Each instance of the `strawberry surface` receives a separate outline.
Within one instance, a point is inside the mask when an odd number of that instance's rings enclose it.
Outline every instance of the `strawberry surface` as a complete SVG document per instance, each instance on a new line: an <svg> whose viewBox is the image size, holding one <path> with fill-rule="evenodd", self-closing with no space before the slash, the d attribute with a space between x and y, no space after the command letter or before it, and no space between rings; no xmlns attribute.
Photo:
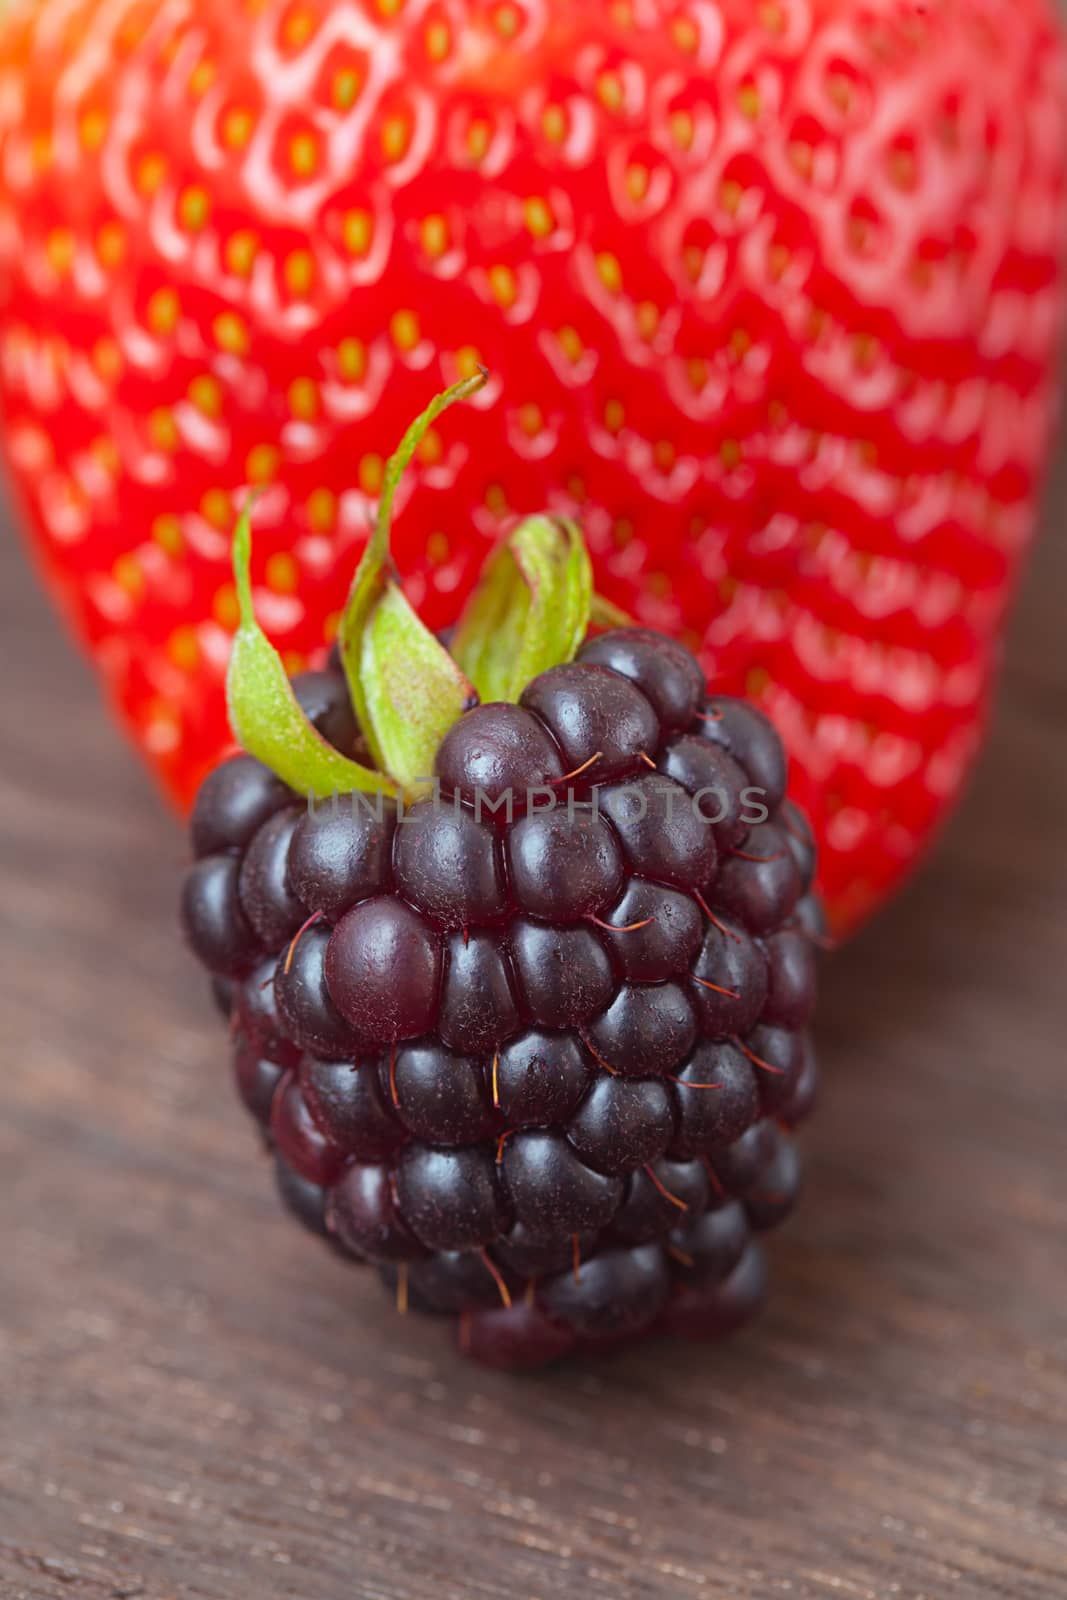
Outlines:
<svg viewBox="0 0 1067 1600"><path fill-rule="evenodd" d="M229 740L222 684L236 614L228 536L248 483L269 485L257 513L257 610L293 669L317 659L332 635L393 445L428 395L484 362L493 375L467 415L447 418L426 440L397 517L393 546L410 595L433 626L452 622L489 544L514 515L553 507L582 519L604 595L696 648L716 688L757 698L791 746L794 793L820 834L822 887L838 929L855 924L900 880L957 794L979 743L1005 609L1030 533L1054 407L1052 375L1062 308L1065 82L1060 35L1045 0L374 0L15 0L0 31L0 365L7 451L42 565L142 750L183 805Z"/></svg>

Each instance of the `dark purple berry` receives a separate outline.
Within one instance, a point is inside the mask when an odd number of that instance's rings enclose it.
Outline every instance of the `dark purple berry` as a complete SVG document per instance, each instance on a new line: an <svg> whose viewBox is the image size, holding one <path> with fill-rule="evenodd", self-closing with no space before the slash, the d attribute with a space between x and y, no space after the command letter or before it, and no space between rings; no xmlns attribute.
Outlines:
<svg viewBox="0 0 1067 1600"><path fill-rule="evenodd" d="M553 1130L519 1130L506 1140L501 1160L504 1179L516 1217L532 1234L552 1237L600 1227L609 1222L624 1196L622 1179L599 1174L583 1162L561 1134Z"/></svg>
<svg viewBox="0 0 1067 1600"><path fill-rule="evenodd" d="M507 833L507 855L513 899L521 912L555 923L569 923L598 912L616 896L623 880L623 861L620 847L610 826L603 819L575 808L571 814L561 809L532 812L519 819Z"/></svg>
<svg viewBox="0 0 1067 1600"><path fill-rule="evenodd" d="M193 828L200 859L186 883L184 917L191 942L225 986L238 1091L274 1149L286 1204L348 1259L372 1264L403 1305L458 1318L461 1347L475 1358L506 1368L615 1347L657 1326L687 1333L725 1332L753 1312L764 1292L764 1267L752 1231L777 1225L793 1204L801 1168L787 1130L807 1113L816 1089L815 1057L804 1029L814 1000L814 950L820 943L810 829L782 794L785 772L778 738L762 716L738 701L706 699L701 668L683 647L648 630L617 630L588 642L575 663L546 671L526 687L521 704L478 705L453 725L436 754L437 794L406 809L382 796L348 795L309 807L251 759L228 763L203 787ZM362 763L370 759L337 667L297 679L294 692L323 736Z"/></svg>
<svg viewBox="0 0 1067 1600"><path fill-rule="evenodd" d="M598 791L600 809L607 815L619 836L629 867L636 874L685 889L705 889L716 875L717 855L714 831L695 810L692 798L680 785L661 775L650 773L627 783L612 785Z"/></svg>
<svg viewBox="0 0 1067 1600"><path fill-rule="evenodd" d="M496 1068L496 1093L500 1116L505 1127L543 1126L564 1121L580 1101L589 1083L591 1062L573 1033L530 1030L508 1041L499 1050Z"/></svg>
<svg viewBox="0 0 1067 1600"><path fill-rule="evenodd" d="M521 1002L532 1022L548 1028L570 1028L582 1024L605 1005L616 986L611 963L602 943L590 929L573 927L556 928L517 917L510 925L509 941Z"/></svg>
<svg viewBox="0 0 1067 1600"><path fill-rule="evenodd" d="M283 951L276 965L274 980L274 997L278 1013L287 1034L304 1052L330 1059L352 1060L358 1052L358 1042L353 1031L341 1016L331 1000L326 980L325 962L330 936L329 927L316 923L305 930L290 948Z"/></svg>
<svg viewBox="0 0 1067 1600"><path fill-rule="evenodd" d="M798 806L786 798L779 808L776 821L785 838L798 869L805 895L809 889L814 877L817 861L815 841L808 819Z"/></svg>
<svg viewBox="0 0 1067 1600"><path fill-rule="evenodd" d="M326 670L309 670L296 675L291 681L294 694L309 720L326 741L349 757L353 757L360 740L359 730L345 678L338 672Z"/></svg>
<svg viewBox="0 0 1067 1600"><path fill-rule="evenodd" d="M355 1163L348 1166L329 1194L327 1201L326 1220L329 1230L347 1250L376 1262L411 1261L424 1256L427 1252L405 1223L397 1207L390 1170L386 1165Z"/></svg>
<svg viewBox="0 0 1067 1600"><path fill-rule="evenodd" d="M719 1337L745 1324L757 1313L766 1298L767 1274L765 1259L761 1249L755 1242L749 1244L737 1265L722 1282L684 1288L668 1301L666 1309L666 1330L677 1336L696 1339Z"/></svg>
<svg viewBox="0 0 1067 1600"><path fill-rule="evenodd" d="M763 1231L778 1226L793 1209L800 1189L802 1173L800 1158L793 1140L776 1131L776 1136L771 1156L766 1162L754 1184L745 1190L743 1197L744 1207L753 1228Z"/></svg>
<svg viewBox="0 0 1067 1600"><path fill-rule="evenodd" d="M472 810L442 801L429 800L413 806L398 824L394 844L394 874L398 890L408 901L443 928L456 928L499 921L506 909L497 835L489 820L476 821Z"/></svg>
<svg viewBox="0 0 1067 1600"><path fill-rule="evenodd" d="M239 895L245 916L265 948L275 950L290 939L306 920L307 914L301 902L290 889L287 876L289 851L294 832L301 818L301 811L290 809L276 812L254 835L243 858L239 878Z"/></svg>
<svg viewBox="0 0 1067 1600"><path fill-rule="evenodd" d="M295 1076L290 1075L278 1088L272 1099L270 1129L275 1147L284 1160L303 1177L322 1187L328 1187L339 1174L343 1163L343 1154L328 1140L311 1115Z"/></svg>
<svg viewBox="0 0 1067 1600"><path fill-rule="evenodd" d="M661 634L645 629L625 628L607 632L587 642L579 652L578 660L584 664L595 664L608 668L634 683L652 705L665 732L687 728L704 698L706 685L703 672L698 663L683 646Z"/></svg>
<svg viewBox="0 0 1067 1600"><path fill-rule="evenodd" d="M374 1046L428 1032L434 1024L440 979L441 954L439 937L413 909L394 897L377 897L362 902L344 915L331 934L326 953L326 978L333 1003L362 1039Z"/></svg>
<svg viewBox="0 0 1067 1600"><path fill-rule="evenodd" d="M567 1138L589 1166L608 1175L623 1175L662 1155L670 1143L673 1131L673 1116L670 1098L664 1084L653 1080L639 1081L599 1074L579 1108L567 1125Z"/></svg>
<svg viewBox="0 0 1067 1600"><path fill-rule="evenodd" d="M310 1232L324 1236L327 1232L325 1217L326 1190L300 1174L279 1157L275 1160L275 1178L279 1194L285 1206Z"/></svg>
<svg viewBox="0 0 1067 1600"><path fill-rule="evenodd" d="M659 743L660 733L657 717L648 699L634 685L615 672L585 661L555 667L539 675L524 690L520 704L537 714L549 728L561 752L568 773L587 768L590 782L608 781L639 770L644 756L650 756Z"/></svg>
<svg viewBox="0 0 1067 1600"><path fill-rule="evenodd" d="M731 1200L706 1211L701 1215L674 1228L669 1236L669 1252L678 1269L677 1275L688 1283L719 1283L732 1272L744 1253L751 1237L745 1211L740 1202Z"/></svg>
<svg viewBox="0 0 1067 1600"><path fill-rule="evenodd" d="M261 1056L252 1041L239 1033L233 1043L233 1072L239 1095L246 1108L264 1129L269 1123L273 1097L279 1083L285 1075L285 1068Z"/></svg>
<svg viewBox="0 0 1067 1600"><path fill-rule="evenodd" d="M599 922L602 941L610 952L618 969L625 977L635 981L654 982L681 975L687 971L701 946L705 923L704 914L692 898L678 890L635 876L629 880L621 896L604 912Z"/></svg>
<svg viewBox="0 0 1067 1600"><path fill-rule="evenodd" d="M761 1024L747 1034L743 1042L756 1069L763 1111L767 1114L776 1115L780 1108L787 1103L800 1076L805 1057L803 1036L789 1030L766 1024Z"/></svg>
<svg viewBox="0 0 1067 1600"><path fill-rule="evenodd" d="M663 774L678 783L687 791L706 823L711 826L719 851L724 853L741 844L751 826L765 815L750 803L748 776L726 751L697 736L687 735L673 741L663 753L659 765Z"/></svg>
<svg viewBox="0 0 1067 1600"><path fill-rule="evenodd" d="M435 1314L457 1314L477 1308L498 1306L502 1304L500 1287L496 1277L480 1251L439 1251L410 1265L407 1270L407 1285L411 1303L420 1309ZM397 1268L384 1266L380 1269L387 1284L392 1284Z"/></svg>
<svg viewBox="0 0 1067 1600"><path fill-rule="evenodd" d="M238 889L240 862L235 856L210 855L196 862L186 873L182 889L181 918L184 933L194 953L209 970L218 975L238 977L250 968L259 954L258 941L242 910Z"/></svg>
<svg viewBox="0 0 1067 1600"><path fill-rule="evenodd" d="M299 1079L306 1104L315 1122L340 1150L365 1162L378 1161L396 1149L405 1139L405 1129L390 1104L377 1064L373 1061L327 1061L308 1056L301 1062Z"/></svg>
<svg viewBox="0 0 1067 1600"><path fill-rule="evenodd" d="M190 830L194 852L198 858L244 848L258 829L275 812L293 802L293 792L266 767L252 757L242 754L224 761L207 775L196 797L190 821Z"/></svg>
<svg viewBox="0 0 1067 1600"><path fill-rule="evenodd" d="M612 1071L631 1076L670 1074L687 1055L696 1037L696 1025L693 1009L685 990L675 982L656 985L624 984L605 1011L588 1023L585 1033L586 1041L599 1060Z"/></svg>
<svg viewBox="0 0 1067 1600"><path fill-rule="evenodd" d="M731 1144L752 1126L760 1112L759 1086L755 1069L736 1045L724 1041L699 1044L675 1077L673 1091L676 1116L676 1131L671 1154L690 1157Z"/></svg>
<svg viewBox="0 0 1067 1600"><path fill-rule="evenodd" d="M714 908L741 922L751 932L757 935L769 934L785 922L800 896L801 880L793 856L786 846L783 835L773 824L768 823L751 828L745 842L744 853L736 852L722 862L712 896Z"/></svg>
<svg viewBox="0 0 1067 1600"><path fill-rule="evenodd" d="M395 1112L409 1132L425 1142L441 1145L468 1145L487 1138L495 1125L483 1064L456 1054L436 1042L424 1040L399 1047L391 1069L391 1081L395 1091Z"/></svg>
<svg viewBox="0 0 1067 1600"><path fill-rule="evenodd" d="M757 797L770 813L774 813L784 798L787 776L787 760L781 740L769 720L753 706L743 700L727 697L718 697L708 701L699 724L700 735L727 751L746 773L750 784L761 792Z"/></svg>
<svg viewBox="0 0 1067 1600"><path fill-rule="evenodd" d="M819 897L814 892L808 892L797 902L790 921L807 934L816 949L832 947L829 937L828 923Z"/></svg>
<svg viewBox="0 0 1067 1600"><path fill-rule="evenodd" d="M307 913L322 912L331 922L338 919L356 903L389 887L389 863L396 809L388 797L355 793L317 804L314 809L302 815L294 831L288 862L288 882Z"/></svg>
<svg viewBox="0 0 1067 1600"><path fill-rule="evenodd" d="M764 942L767 967L767 995L762 1012L763 1022L791 1028L801 1028L809 1019L815 1007L817 974L815 952L810 940L802 930L794 927L787 927L767 937Z"/></svg>
<svg viewBox="0 0 1067 1600"><path fill-rule="evenodd" d="M575 1259L580 1262L592 1254L597 1236L593 1231L548 1237L532 1234L522 1223L516 1222L508 1232L494 1243L492 1250L494 1258L509 1271L522 1278L539 1277L574 1268Z"/></svg>
<svg viewBox="0 0 1067 1600"><path fill-rule="evenodd" d="M458 1338L462 1352L471 1359L489 1367L508 1371L541 1367L568 1354L576 1342L576 1336L571 1329L550 1319L540 1307L519 1298L510 1307L498 1306L474 1311L459 1323Z"/></svg>
<svg viewBox="0 0 1067 1600"><path fill-rule="evenodd" d="M731 1195L742 1195L757 1182L763 1169L774 1154L775 1132L772 1124L758 1120L730 1145L715 1149L710 1159L712 1168L721 1188Z"/></svg>
<svg viewBox="0 0 1067 1600"><path fill-rule="evenodd" d="M538 1289L538 1302L552 1317L567 1324L582 1336L598 1337L636 1333L656 1319L667 1298L670 1281L663 1254L656 1244L602 1251L575 1272L565 1272L545 1281Z"/></svg>
<svg viewBox="0 0 1067 1600"><path fill-rule="evenodd" d="M434 1149L413 1143L401 1153L396 1172L396 1188L400 1212L416 1236L432 1250L473 1249L491 1243L509 1224L492 1154L486 1148Z"/></svg>
<svg viewBox="0 0 1067 1600"><path fill-rule="evenodd" d="M452 1049L471 1054L490 1052L515 1032L521 1022L512 992L508 966L497 935L474 930L466 935L454 933L447 942L438 1024L439 1035Z"/></svg>
<svg viewBox="0 0 1067 1600"><path fill-rule="evenodd" d="M254 1044L258 1054L287 1068L295 1068L299 1063L301 1049L288 1035L284 1021L278 1012L275 982L276 974L276 961L274 957L266 957L258 963L235 989L235 1009L240 1029Z"/></svg>
<svg viewBox="0 0 1067 1600"><path fill-rule="evenodd" d="M662 1158L630 1174L624 1201L611 1223L608 1232L611 1242L637 1245L661 1238L688 1218L698 1218L708 1202L709 1184L706 1168L700 1160L671 1160Z"/></svg>
<svg viewBox="0 0 1067 1600"><path fill-rule="evenodd" d="M738 924L720 920L707 926L700 952L692 968L693 978L689 986L701 1033L709 1037L723 1037L747 1031L761 1014L766 1000L767 986L766 957L757 942Z"/></svg>
<svg viewBox="0 0 1067 1600"><path fill-rule="evenodd" d="M810 1038L807 1034L803 1038L803 1058L800 1070L788 1096L778 1109L779 1120L787 1127L794 1128L806 1119L814 1108L818 1092L818 1070L816 1054Z"/></svg>
<svg viewBox="0 0 1067 1600"><path fill-rule="evenodd" d="M470 710L453 725L440 745L433 767L446 793L458 793L468 800L494 801L510 796L512 811L517 814L525 807L527 793L565 775L559 752L543 724L531 713L514 704L492 702ZM502 807L495 815L505 817L508 811Z"/></svg>

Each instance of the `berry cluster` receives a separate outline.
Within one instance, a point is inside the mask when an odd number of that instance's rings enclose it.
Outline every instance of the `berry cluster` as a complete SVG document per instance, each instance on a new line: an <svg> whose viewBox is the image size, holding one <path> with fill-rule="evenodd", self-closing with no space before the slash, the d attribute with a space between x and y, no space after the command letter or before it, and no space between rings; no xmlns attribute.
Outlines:
<svg viewBox="0 0 1067 1600"><path fill-rule="evenodd" d="M799 1162L790 1132L812 1106L817 1068L805 1027L814 1005L817 927L811 834L785 796L786 759L772 726L742 700L708 697L699 664L677 643L646 630L619 629L588 639L575 661L540 673L514 703L481 704L455 721L436 751L434 794L404 808L381 796L349 795L310 806L255 760L239 755L216 769L202 787L191 822L195 855L182 900L185 931L232 1017L234 1071L243 1101L267 1134L287 1205L347 1256L376 1264L403 1304L457 1316L463 1348L488 1363L536 1365L578 1346L616 1343L657 1327L702 1337L743 1322L762 1300L765 1270L757 1235L788 1214L799 1186ZM358 738L342 676L324 672L295 681L299 700L324 737L348 753Z"/></svg>

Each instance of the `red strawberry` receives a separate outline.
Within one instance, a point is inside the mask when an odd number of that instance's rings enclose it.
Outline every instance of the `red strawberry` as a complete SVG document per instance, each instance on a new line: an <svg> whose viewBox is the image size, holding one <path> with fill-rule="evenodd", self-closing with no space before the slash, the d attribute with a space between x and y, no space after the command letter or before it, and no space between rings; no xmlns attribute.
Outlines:
<svg viewBox="0 0 1067 1600"><path fill-rule="evenodd" d="M460 442L448 423L424 447L417 495L397 526L396 551L429 621L449 622L501 520L551 504L581 516L608 597L698 646L718 686L758 697L791 744L797 798L812 811L822 847L822 883L839 927L856 921L900 878L956 795L978 744L1005 606L1030 532L1052 408L1050 372L1062 306L1065 66L1051 6L1039 0L383 0L80 0L15 0L0 44L0 357L8 449L49 575L142 747L183 803L228 739L221 683L236 612L226 557L234 510L249 480L274 482L258 516L260 615L295 665L328 640L378 493L381 457L426 396L482 360L494 374Z"/></svg>

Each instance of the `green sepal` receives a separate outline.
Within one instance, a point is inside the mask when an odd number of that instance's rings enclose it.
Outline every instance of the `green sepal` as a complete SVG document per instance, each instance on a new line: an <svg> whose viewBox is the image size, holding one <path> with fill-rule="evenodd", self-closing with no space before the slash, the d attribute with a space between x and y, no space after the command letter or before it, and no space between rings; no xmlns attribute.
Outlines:
<svg viewBox="0 0 1067 1600"><path fill-rule="evenodd" d="M255 619L251 583L251 509L256 496L250 495L236 523L232 549L240 623L233 642L227 677L227 702L232 731L242 747L301 795L318 799L358 791L396 793L396 787L387 777L343 756L318 733L297 701L282 659Z"/></svg>
<svg viewBox="0 0 1067 1600"><path fill-rule="evenodd" d="M634 617L598 593L593 594L589 620L595 626L606 629L627 628L635 626Z"/></svg>
<svg viewBox="0 0 1067 1600"><path fill-rule="evenodd" d="M387 465L375 526L353 581L339 630L342 661L357 718L375 761L405 788L431 772L433 757L448 728L475 702L474 690L456 662L414 612L397 583L390 553L390 532L393 500L400 478L433 421L451 404L472 394L485 383L487 374L482 371L439 394L413 423Z"/></svg>
<svg viewBox="0 0 1067 1600"><path fill-rule="evenodd" d="M525 519L487 561L480 580L461 617L453 644L453 654L484 700L517 700L527 684L543 670L572 660L586 635L593 601L592 565L579 527L568 519L539 515Z"/></svg>

